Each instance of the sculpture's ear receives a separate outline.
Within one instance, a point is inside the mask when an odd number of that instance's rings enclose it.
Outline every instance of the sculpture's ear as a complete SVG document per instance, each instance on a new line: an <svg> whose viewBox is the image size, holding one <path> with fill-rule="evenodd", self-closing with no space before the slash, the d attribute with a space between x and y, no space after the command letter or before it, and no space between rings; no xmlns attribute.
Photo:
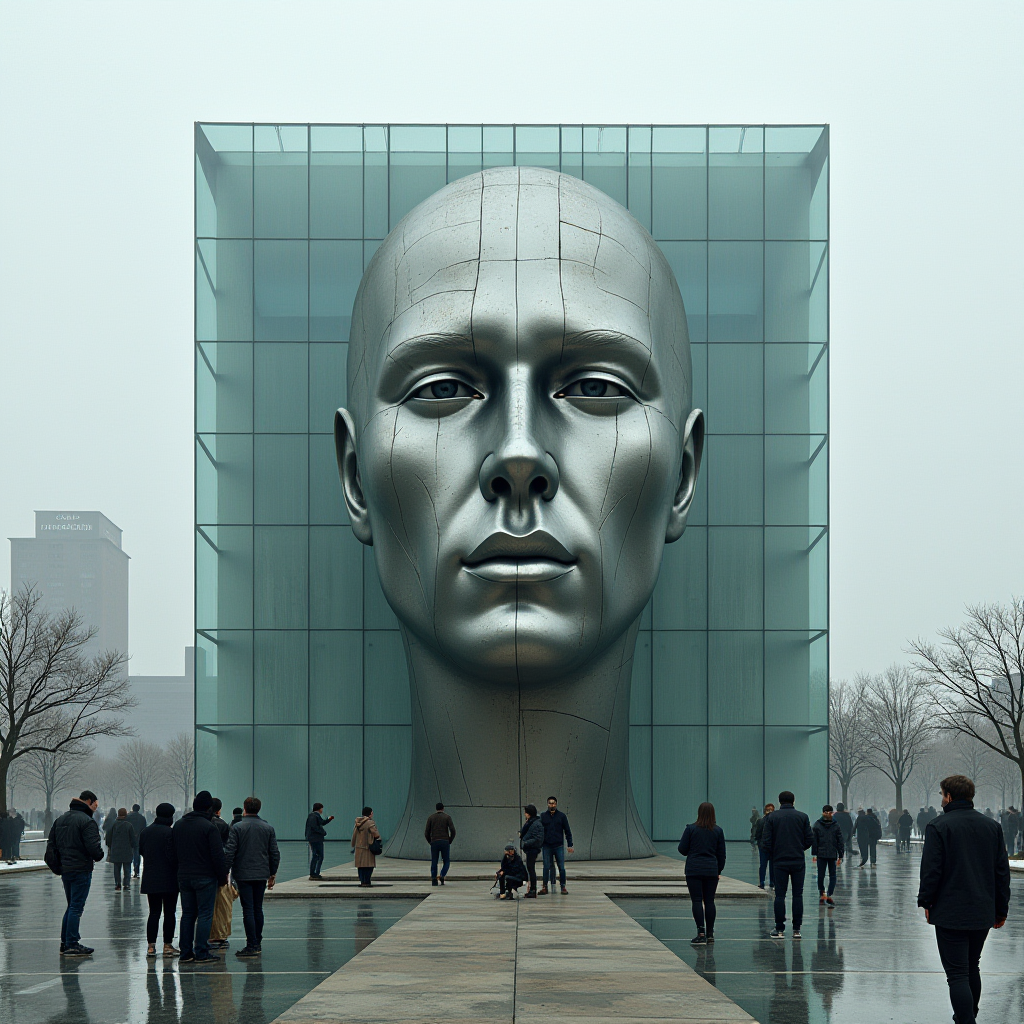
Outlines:
<svg viewBox="0 0 1024 1024"><path fill-rule="evenodd" d="M701 410L695 408L687 419L683 434L682 457L678 484L670 512L666 533L666 542L670 543L679 539L683 534L694 496L703 452L704 436L704 418Z"/></svg>
<svg viewBox="0 0 1024 1024"><path fill-rule="evenodd" d="M334 428L337 460L344 498L353 532L362 543L372 546L372 536L367 505L362 487L357 455L355 427L351 414L344 407L336 410Z"/></svg>

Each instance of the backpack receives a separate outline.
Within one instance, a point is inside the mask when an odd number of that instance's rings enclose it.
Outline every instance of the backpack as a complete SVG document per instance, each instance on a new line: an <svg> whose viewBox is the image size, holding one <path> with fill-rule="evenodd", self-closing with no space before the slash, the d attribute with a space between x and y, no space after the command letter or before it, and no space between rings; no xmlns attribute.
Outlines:
<svg viewBox="0 0 1024 1024"><path fill-rule="evenodd" d="M54 875L60 876L62 873L62 863L59 849L52 836L47 841L43 858L44 862Z"/></svg>

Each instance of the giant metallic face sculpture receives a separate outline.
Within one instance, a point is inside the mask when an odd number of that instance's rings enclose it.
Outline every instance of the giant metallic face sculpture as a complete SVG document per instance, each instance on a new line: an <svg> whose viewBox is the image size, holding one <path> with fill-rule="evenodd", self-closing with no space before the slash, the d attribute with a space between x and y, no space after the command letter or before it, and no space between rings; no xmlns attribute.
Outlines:
<svg viewBox="0 0 1024 1024"><path fill-rule="evenodd" d="M619 204L580 180L537 168L497 168L455 182L424 201L395 228L371 260L355 301L349 358L349 407L335 417L339 464L352 527L359 539L372 545L384 593L403 627L414 703L413 782L405 820L388 851L393 855L423 856L422 819L441 798L458 821L461 856L488 856L519 820L519 806L556 792L574 824L580 854L595 857L651 855L629 791L627 750L629 674L638 621L656 583L664 544L681 537L694 493L703 440L702 413L692 409L689 343L681 295L666 260L646 231Z"/></svg>

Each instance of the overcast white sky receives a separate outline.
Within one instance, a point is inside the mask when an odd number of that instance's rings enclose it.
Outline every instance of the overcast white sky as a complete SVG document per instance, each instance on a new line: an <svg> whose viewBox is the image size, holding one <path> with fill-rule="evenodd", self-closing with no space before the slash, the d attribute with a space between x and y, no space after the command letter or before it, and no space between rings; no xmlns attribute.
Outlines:
<svg viewBox="0 0 1024 1024"><path fill-rule="evenodd" d="M121 527L131 557L132 673L179 673L192 628L192 124L197 120L428 122L829 122L831 133L831 338L832 346L831 613L833 678L878 669L901 656L907 639L959 620L964 604L1023 592L1021 448L1024 116L1023 7L1020 3L550 3L56 3L5 1L0 8L0 323L0 537L32 535L34 508L100 509ZM0 585L9 585L9 544L0 547Z"/></svg>

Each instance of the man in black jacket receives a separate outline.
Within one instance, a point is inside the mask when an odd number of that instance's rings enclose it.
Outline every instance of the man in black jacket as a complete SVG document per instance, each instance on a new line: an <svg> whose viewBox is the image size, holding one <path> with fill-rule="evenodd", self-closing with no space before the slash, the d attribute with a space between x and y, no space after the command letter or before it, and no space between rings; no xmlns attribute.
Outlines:
<svg viewBox="0 0 1024 1024"><path fill-rule="evenodd" d="M975 1024L981 995L980 956L990 928L1002 928L1007 916L1010 896L1009 865L1000 825L974 809L975 783L963 775L953 775L941 781L943 815L927 825L921 863L918 905L925 909L926 919L935 929L940 958L945 971L956 1024Z"/></svg>
<svg viewBox="0 0 1024 1024"><path fill-rule="evenodd" d="M817 880L819 895L819 902L831 907L835 906L833 897L837 876L837 869L845 853L845 841L839 822L834 818L832 805L827 804L823 806L821 818L812 826L812 842L811 847L812 861L817 863ZM826 869L829 877L828 889L826 894L824 883Z"/></svg>
<svg viewBox="0 0 1024 1024"><path fill-rule="evenodd" d="M549 877L553 888L556 878L556 863L562 894L567 894L565 865L564 860L566 845L569 853L573 854L573 839L567 816L557 808L557 799L551 795L547 800L547 809L540 816L545 832L544 844L542 848L543 864L543 883L538 895L544 895L548 892L547 888Z"/></svg>
<svg viewBox="0 0 1024 1024"><path fill-rule="evenodd" d="M863 868L870 857L870 864L872 868L876 866L877 848L877 843L882 834L881 824L870 807L866 812L858 817L854 827L861 856L859 867Z"/></svg>
<svg viewBox="0 0 1024 1024"><path fill-rule="evenodd" d="M852 847L852 838L854 825L852 817L846 808L844 803L841 802L836 805L836 811L834 815L834 820L838 823L843 836L844 846L844 856L847 856Z"/></svg>
<svg viewBox="0 0 1024 1024"><path fill-rule="evenodd" d="M71 801L69 810L53 821L48 837L45 860L52 870L61 876L67 903L67 908L62 921L60 954L70 956L89 956L95 949L80 944L80 921L90 889L94 863L105 859L98 827L92 816L99 804L95 794L85 789L77 799Z"/></svg>
<svg viewBox="0 0 1024 1024"><path fill-rule="evenodd" d="M126 816L133 829L133 856L132 861L133 877L137 879L140 877L141 859L139 848L139 839L143 830L149 825L141 811L140 804L134 802L131 812Z"/></svg>
<svg viewBox="0 0 1024 1024"><path fill-rule="evenodd" d="M793 887L792 911L794 940L800 938L803 913L803 891L806 869L805 852L812 844L812 833L808 815L794 808L795 796L790 790L779 793L780 807L767 816L762 834L762 846L770 856L775 878L775 898L774 902L775 928L770 934L772 938L783 938L785 928L785 898L789 882Z"/></svg>
<svg viewBox="0 0 1024 1024"><path fill-rule="evenodd" d="M307 817L305 828L305 839L310 848L311 857L309 872L309 880L319 880L321 876L321 870L324 858L324 845L326 834L326 826L335 819L333 815L326 818L322 817L323 804L318 802L312 805L312 811Z"/></svg>
<svg viewBox="0 0 1024 1024"><path fill-rule="evenodd" d="M211 820L213 815L213 796L205 790L197 794L193 802L193 811L183 816L172 828L175 852L178 864L178 881L182 909L179 934L180 942L180 963L198 962L207 963L219 961L219 957L209 952L209 938L218 886L228 884L228 872L223 845L218 830Z"/></svg>

